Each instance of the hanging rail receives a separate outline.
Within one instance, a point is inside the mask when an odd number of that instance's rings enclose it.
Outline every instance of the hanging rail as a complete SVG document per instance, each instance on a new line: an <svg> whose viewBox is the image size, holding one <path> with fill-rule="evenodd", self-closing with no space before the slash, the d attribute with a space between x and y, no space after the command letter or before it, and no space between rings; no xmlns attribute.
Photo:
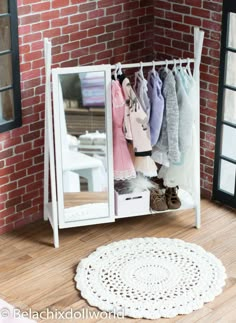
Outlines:
<svg viewBox="0 0 236 323"><path fill-rule="evenodd" d="M186 59L177 59L161 61L145 62L136 63L124 64L120 63L120 67L123 68L134 68L143 66L144 67L160 66L167 65L176 64L174 63L178 64L179 62L184 64L189 63L194 63L195 61L195 59L191 59L190 58ZM116 65L111 65L111 69L116 69L118 64L114 64Z"/></svg>

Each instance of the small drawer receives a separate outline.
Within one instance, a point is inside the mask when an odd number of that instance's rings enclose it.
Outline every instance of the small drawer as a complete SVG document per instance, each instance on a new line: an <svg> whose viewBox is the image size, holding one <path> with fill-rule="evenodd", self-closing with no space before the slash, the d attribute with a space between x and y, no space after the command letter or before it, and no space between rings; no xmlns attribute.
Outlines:
<svg viewBox="0 0 236 323"><path fill-rule="evenodd" d="M117 217L122 217L131 216L137 214L148 214L150 211L150 192L147 190L142 192L136 193L123 194L119 195L115 190L115 213Z"/></svg>

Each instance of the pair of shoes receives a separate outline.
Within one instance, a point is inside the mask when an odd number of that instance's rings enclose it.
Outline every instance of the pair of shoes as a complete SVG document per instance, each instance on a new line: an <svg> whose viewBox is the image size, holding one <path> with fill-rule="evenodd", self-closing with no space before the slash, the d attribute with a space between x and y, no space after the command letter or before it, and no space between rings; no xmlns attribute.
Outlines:
<svg viewBox="0 0 236 323"><path fill-rule="evenodd" d="M159 211L164 211L170 209L177 209L181 206L181 202L178 196L177 190L180 188L178 186L174 187L168 187L164 190L159 187L159 185L154 182L155 186L150 192L150 206L152 210Z"/></svg>
<svg viewBox="0 0 236 323"><path fill-rule="evenodd" d="M150 193L150 206L152 210L159 211L164 211L168 209L168 207L166 201L165 193L159 188L157 186L151 190Z"/></svg>
<svg viewBox="0 0 236 323"><path fill-rule="evenodd" d="M178 191L176 191L180 188L177 186L175 187L167 187L165 192L166 202L169 210L170 209L176 209L180 208L181 204L181 202L178 196Z"/></svg>
<svg viewBox="0 0 236 323"><path fill-rule="evenodd" d="M160 189L164 189L165 188L164 183L164 182L163 178L160 178L156 176L157 177L153 177L150 179L151 181L154 185L157 184Z"/></svg>

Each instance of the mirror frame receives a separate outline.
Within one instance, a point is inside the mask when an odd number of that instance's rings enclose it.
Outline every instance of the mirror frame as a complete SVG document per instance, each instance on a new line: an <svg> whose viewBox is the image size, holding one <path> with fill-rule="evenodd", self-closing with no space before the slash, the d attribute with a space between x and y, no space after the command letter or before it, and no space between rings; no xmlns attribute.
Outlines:
<svg viewBox="0 0 236 323"><path fill-rule="evenodd" d="M69 67L52 69L53 101L54 136L55 145L56 169L56 176L58 207L59 228L64 228L80 226L94 224L111 222L115 222L114 199L114 186L113 182L114 178L113 171L113 166L112 119L111 92L111 69L110 65L92 65L90 66ZM87 72L104 72L105 84L105 112L106 140L107 154L108 188L108 214L104 217L100 217L96 215L92 218L73 221L65 221L63 181L62 166L62 146L60 128L60 123L61 113L64 109L61 88L60 75L80 73L84 73Z"/></svg>

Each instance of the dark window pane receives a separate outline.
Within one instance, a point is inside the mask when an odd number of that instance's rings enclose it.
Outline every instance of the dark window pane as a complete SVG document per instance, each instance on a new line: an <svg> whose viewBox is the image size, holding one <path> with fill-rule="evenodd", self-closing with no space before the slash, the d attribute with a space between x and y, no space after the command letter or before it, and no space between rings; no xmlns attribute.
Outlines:
<svg viewBox="0 0 236 323"><path fill-rule="evenodd" d="M13 95L13 91L11 90L6 90L8 91L0 92L0 124L10 121L14 119L14 110Z"/></svg>
<svg viewBox="0 0 236 323"><path fill-rule="evenodd" d="M236 13L230 13L229 16L230 20L229 18L228 35L228 47L235 49L236 49L236 39L235 35L236 27Z"/></svg>
<svg viewBox="0 0 236 323"><path fill-rule="evenodd" d="M0 0L0 14L7 13L8 13L8 0Z"/></svg>
<svg viewBox="0 0 236 323"><path fill-rule="evenodd" d="M4 17L1 17L0 20L0 51L10 50L11 49L10 36L10 17L8 16Z"/></svg>
<svg viewBox="0 0 236 323"><path fill-rule="evenodd" d="M11 54L8 54L4 55L0 55L0 88L4 88L4 87L12 85L12 67Z"/></svg>

